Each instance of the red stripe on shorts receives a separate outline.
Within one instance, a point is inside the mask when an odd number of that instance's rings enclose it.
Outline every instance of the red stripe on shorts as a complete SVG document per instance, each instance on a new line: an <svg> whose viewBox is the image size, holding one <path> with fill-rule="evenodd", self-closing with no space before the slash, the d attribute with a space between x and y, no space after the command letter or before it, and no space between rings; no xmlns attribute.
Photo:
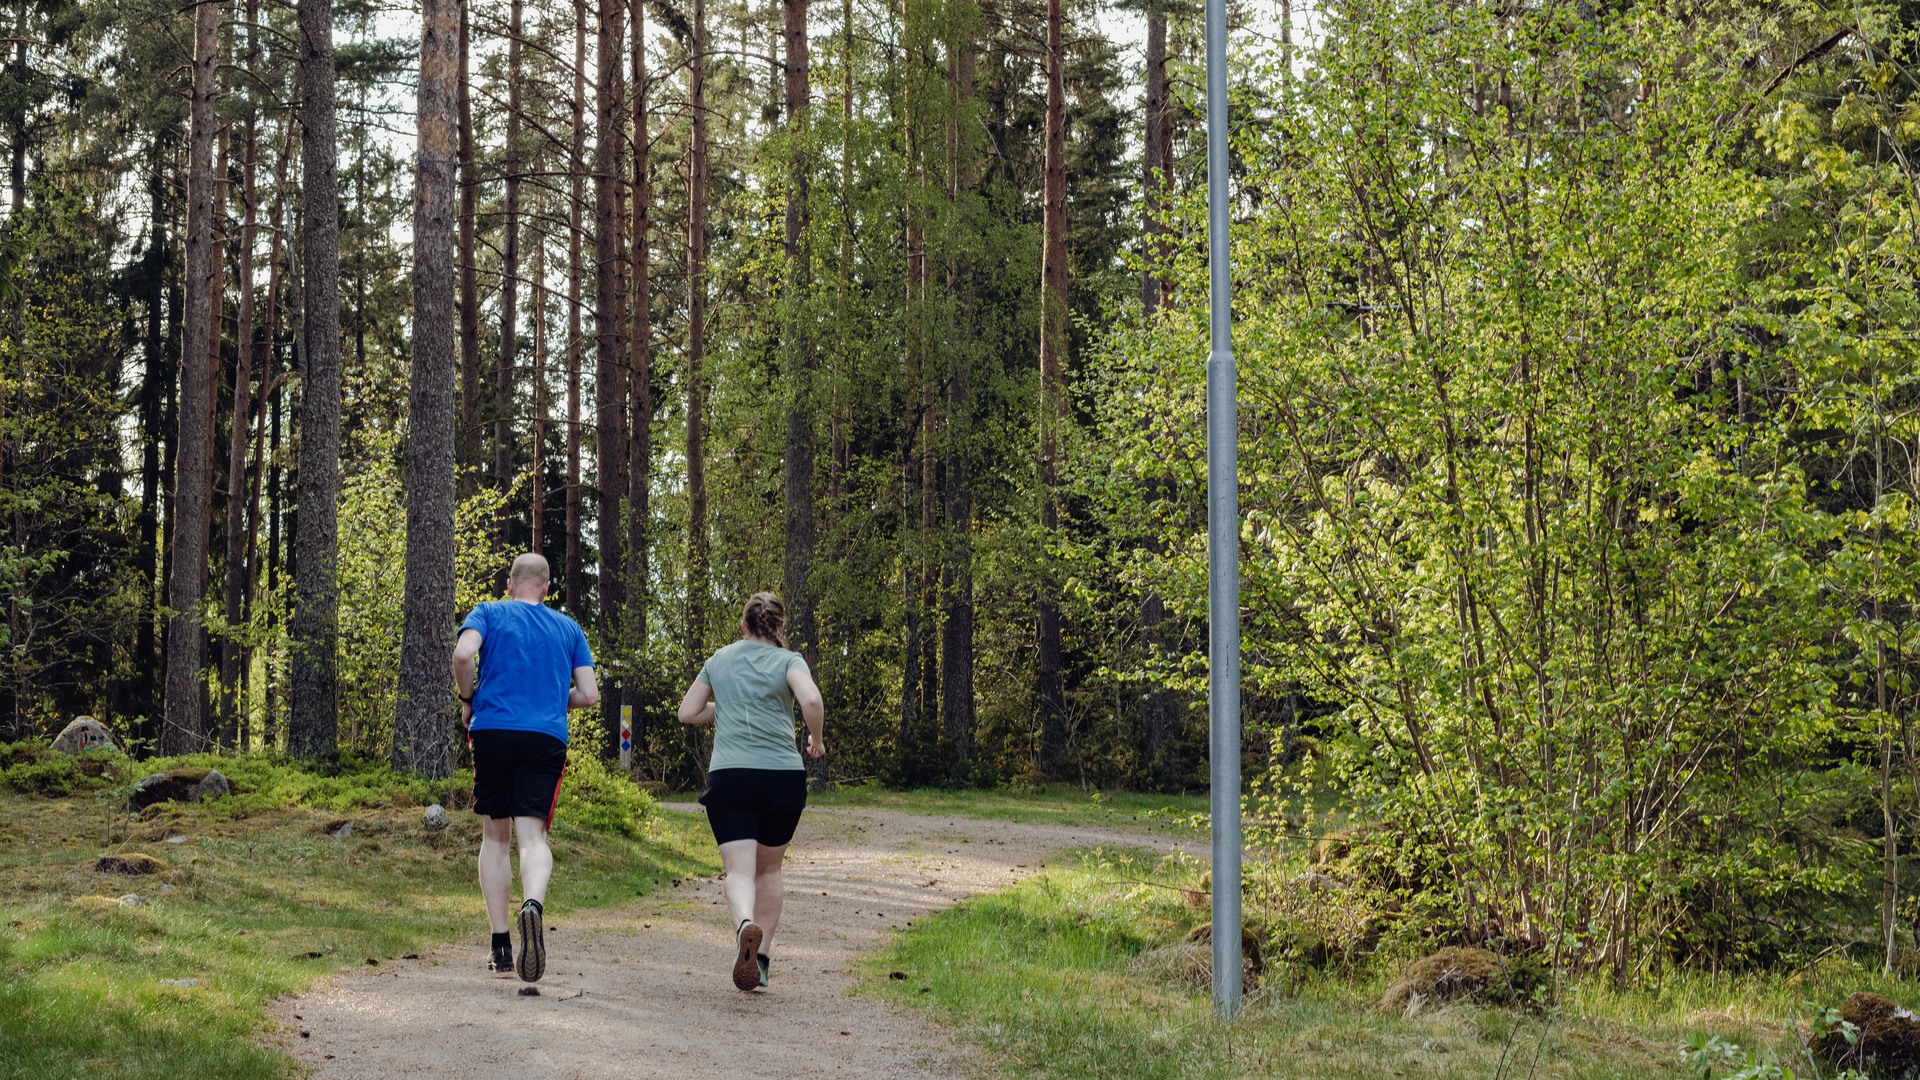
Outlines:
<svg viewBox="0 0 1920 1080"><path fill-rule="evenodd" d="M561 784L564 780L565 766L563 765L560 776L556 781L554 792L546 819L546 828L550 831L552 821L557 805L558 796Z"/></svg>

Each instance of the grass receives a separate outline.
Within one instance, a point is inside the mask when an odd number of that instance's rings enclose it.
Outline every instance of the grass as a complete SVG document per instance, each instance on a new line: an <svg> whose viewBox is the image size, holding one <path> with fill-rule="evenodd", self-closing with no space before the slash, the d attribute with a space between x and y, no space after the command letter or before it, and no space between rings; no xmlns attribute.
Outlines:
<svg viewBox="0 0 1920 1080"><path fill-rule="evenodd" d="M298 1073L292 1060L259 1045L269 1002L344 967L381 963L447 940L484 940L485 918L473 876L480 826L471 812L453 812L451 827L437 835L422 829L417 783L368 767L333 775L258 757L213 761L237 783L235 796L201 806L162 805L130 820L121 810L127 764L61 798L0 791L0 1033L0 1074L9 1077L175 1077L187 1070L204 1077L276 1077ZM701 821L679 814L621 815L647 802L631 785L611 784L569 820L564 804L552 831L558 866L548 906L555 913L623 903L679 877L714 870ZM150 876L125 877L92 870L98 856L133 852L155 856L165 867Z"/></svg>
<svg viewBox="0 0 1920 1080"><path fill-rule="evenodd" d="M1033 790L921 789L891 790L875 785L841 785L827 792L809 795L809 805L868 809L1074 827L1183 832L1205 829L1206 796L1091 792L1066 785Z"/></svg>
<svg viewBox="0 0 1920 1080"><path fill-rule="evenodd" d="M1178 885L1194 885L1192 865L1160 866L1102 852L1082 856L1005 892L974 898L916 924L868 962L863 991L931 1012L990 1053L1013 1076L1044 1078L1187 1078L1263 1077L1325 1080L1391 1077L1616 1080L1701 1075L1682 1068L1677 1049L1689 1039L1712 1035L1776 1057L1803 1077L1814 1075L1798 1055L1791 1024L1808 1016L1807 1001L1832 1006L1853 990L1874 989L1910 1004L1920 997L1916 983L1889 983L1839 960L1794 979L1681 975L1653 988L1622 993L1603 984L1570 986L1556 1009L1540 1015L1469 1005L1446 1005L1410 1018L1382 1011L1376 1004L1401 965L1383 960L1339 973L1288 966L1269 970L1235 1023L1215 1022L1205 970L1180 961L1186 932L1208 916Z"/></svg>

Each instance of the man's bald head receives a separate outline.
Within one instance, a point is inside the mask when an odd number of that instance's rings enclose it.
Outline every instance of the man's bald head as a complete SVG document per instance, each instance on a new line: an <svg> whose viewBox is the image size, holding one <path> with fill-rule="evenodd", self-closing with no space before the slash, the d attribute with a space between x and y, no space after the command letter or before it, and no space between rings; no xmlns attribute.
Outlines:
<svg viewBox="0 0 1920 1080"><path fill-rule="evenodd" d="M536 553L526 553L518 556L512 564L508 581L516 583L535 583L544 584L550 582L550 568L547 558Z"/></svg>

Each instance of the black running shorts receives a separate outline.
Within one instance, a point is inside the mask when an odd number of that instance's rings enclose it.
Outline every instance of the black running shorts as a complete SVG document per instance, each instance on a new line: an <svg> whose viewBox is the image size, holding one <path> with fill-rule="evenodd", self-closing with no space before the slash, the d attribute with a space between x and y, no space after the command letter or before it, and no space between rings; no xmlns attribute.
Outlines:
<svg viewBox="0 0 1920 1080"><path fill-rule="evenodd" d="M698 799L707 809L708 819L718 844L751 839L764 846L783 846L791 841L806 803L807 777L805 770L778 770L743 768L731 768L711 771L707 790Z"/></svg>
<svg viewBox="0 0 1920 1080"><path fill-rule="evenodd" d="M550 825L566 763L566 744L545 733L511 730L485 729L468 733L474 764L474 808L477 813L494 818L531 817L543 819Z"/></svg>

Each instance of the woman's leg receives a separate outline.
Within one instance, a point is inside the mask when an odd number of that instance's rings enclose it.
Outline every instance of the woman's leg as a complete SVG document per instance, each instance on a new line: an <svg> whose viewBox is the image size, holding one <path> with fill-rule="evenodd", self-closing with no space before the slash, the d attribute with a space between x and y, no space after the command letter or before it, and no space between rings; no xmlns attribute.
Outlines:
<svg viewBox="0 0 1920 1080"><path fill-rule="evenodd" d="M784 898L783 860L787 845L768 846L755 844L753 920L764 931L759 952L770 956L772 938L781 914Z"/></svg>
<svg viewBox="0 0 1920 1080"><path fill-rule="evenodd" d="M731 917L731 926L737 929L741 922L755 918L756 896L756 851L758 844L752 838L723 843L718 846L724 872L723 891Z"/></svg>

